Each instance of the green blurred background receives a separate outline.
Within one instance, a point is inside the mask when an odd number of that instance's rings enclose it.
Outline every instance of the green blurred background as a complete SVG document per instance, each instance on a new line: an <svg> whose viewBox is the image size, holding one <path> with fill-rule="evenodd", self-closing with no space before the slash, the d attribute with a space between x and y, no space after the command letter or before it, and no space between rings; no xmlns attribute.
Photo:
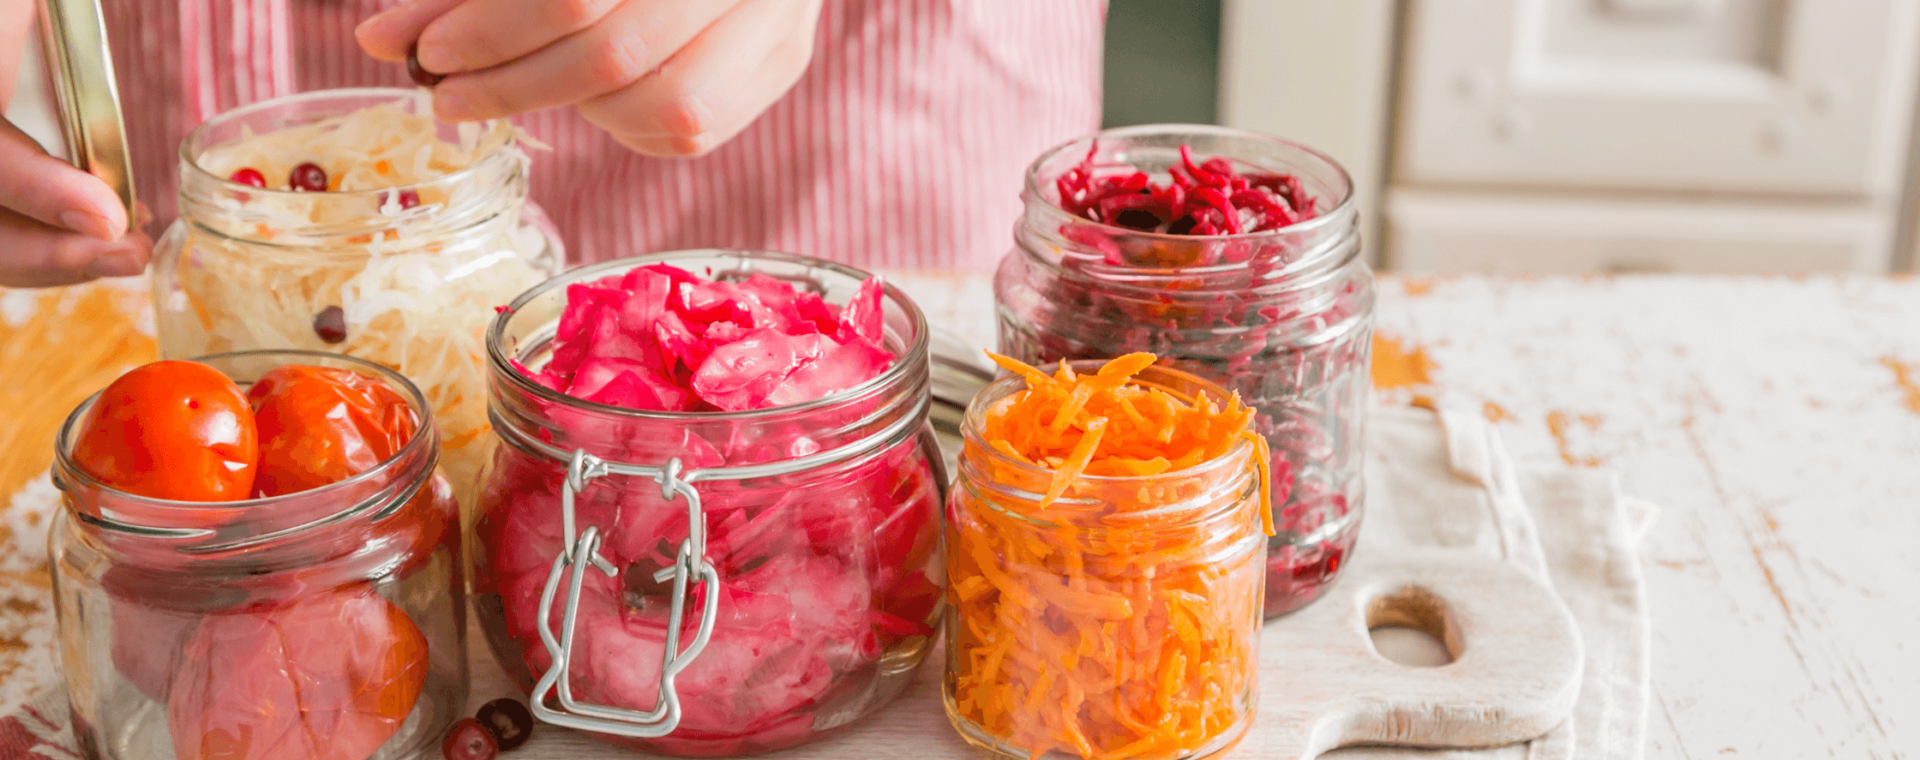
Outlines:
<svg viewBox="0 0 1920 760"><path fill-rule="evenodd" d="M1109 127L1148 123L1215 123L1217 118L1217 90L1222 0L1110 0L1106 33L1103 123Z"/></svg>

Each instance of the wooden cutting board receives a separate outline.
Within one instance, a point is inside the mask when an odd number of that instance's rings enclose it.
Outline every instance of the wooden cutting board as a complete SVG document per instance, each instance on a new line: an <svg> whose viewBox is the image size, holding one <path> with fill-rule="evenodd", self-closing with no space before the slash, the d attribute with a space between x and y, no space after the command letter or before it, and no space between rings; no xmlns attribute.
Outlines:
<svg viewBox="0 0 1920 760"><path fill-rule="evenodd" d="M1505 562L1462 551L1425 549L1385 555L1361 550L1329 595L1297 613L1267 624L1262 631L1260 697L1252 731L1226 757L1235 760L1298 760L1342 746L1376 744L1439 747L1491 747L1536 738L1572 715L1584 660L1575 621L1552 590ZM941 660L937 647L899 699L827 740L764 757L786 760L865 760L872 757L941 760L984 757L965 745L946 721L939 692ZM1422 629L1445 642L1455 661L1436 668L1395 664L1374 651L1368 630L1384 624ZM513 754L521 760L599 760L637 756L562 729L540 725L532 742ZM477 629L469 632L474 664L474 708L498 696L520 696L491 657Z"/></svg>

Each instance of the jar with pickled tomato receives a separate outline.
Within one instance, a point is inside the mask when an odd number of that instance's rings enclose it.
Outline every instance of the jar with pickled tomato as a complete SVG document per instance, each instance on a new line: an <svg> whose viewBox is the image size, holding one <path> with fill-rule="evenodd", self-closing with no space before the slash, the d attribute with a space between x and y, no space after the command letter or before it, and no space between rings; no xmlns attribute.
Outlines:
<svg viewBox="0 0 1920 760"><path fill-rule="evenodd" d="M1000 351L1027 363L1111 357L1137 351L1154 353L1169 365L1217 382L1260 412L1255 423L1272 450L1274 535L1269 542L1266 615L1282 615L1316 600L1334 582L1354 543L1364 506L1363 451L1374 307L1373 276L1361 255L1352 181L1334 160L1301 145L1229 128L1187 125L1150 125L1109 130L1062 145L1039 157L1028 170L1015 248L1002 260L995 278Z"/></svg>
<svg viewBox="0 0 1920 760"><path fill-rule="evenodd" d="M57 645L77 740L87 757L100 760L166 757L188 760L339 760L411 756L435 745L464 710L469 685L465 645L465 588L457 505L437 463L440 454L430 406L417 388L394 372L368 362L317 352L260 350L148 365L144 399L113 385L75 410L58 434L54 478L64 497L49 531ZM186 443L197 436L228 439L203 451ZM391 456L363 460L370 447Z"/></svg>
<svg viewBox="0 0 1920 760"><path fill-rule="evenodd" d="M180 149L179 216L157 245L152 272L160 350L168 359L253 349L325 350L370 360L400 371L419 385L436 411L444 452L442 464L466 506L488 447L483 334L493 307L560 271L563 248L541 211L528 201L529 164L515 128L503 120L452 125L432 119L428 97L410 90L369 88L318 91L262 101L219 115L191 132Z"/></svg>
<svg viewBox="0 0 1920 760"><path fill-rule="evenodd" d="M684 756L729 756L773 750L815 740L881 707L905 686L930 646L943 597L938 525L946 478L927 414L929 402L928 327L919 309L902 293L859 270L812 258L765 252L684 251L608 262L569 272L519 297L496 317L488 336L494 430L501 442L485 474L473 551L475 608L498 661L531 695L536 717L616 744Z"/></svg>
<svg viewBox="0 0 1920 760"><path fill-rule="evenodd" d="M1168 760L1217 756L1239 743L1251 724L1257 700L1266 536L1260 440L1243 433L1249 413L1222 427L1239 406L1217 385L1166 367L1148 366L1127 380L1057 391L1057 405L1036 414L1032 396L1043 394L1018 375L997 380L973 399L962 426L964 442L947 512L946 556L951 604L946 617L944 703L950 721L967 742L996 755L1010 758L1073 757L1089 760ZM1052 436L1065 436L1053 457L1023 447ZM1101 373L1099 362L1075 362L1072 369L1083 379ZM1100 396L1118 385L1131 397L1115 401ZM1049 424L1060 415L1070 415L1071 423Z"/></svg>

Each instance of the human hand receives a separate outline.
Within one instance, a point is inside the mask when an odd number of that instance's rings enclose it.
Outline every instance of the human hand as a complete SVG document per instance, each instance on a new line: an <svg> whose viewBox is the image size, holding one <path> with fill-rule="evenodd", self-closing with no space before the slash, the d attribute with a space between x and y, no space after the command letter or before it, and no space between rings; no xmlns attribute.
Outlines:
<svg viewBox="0 0 1920 760"><path fill-rule="evenodd" d="M98 278L134 276L143 272L154 243L140 231L128 232L128 217L117 195L105 182L47 154L32 138L4 120L0 120L0 287L42 287L77 283Z"/></svg>
<svg viewBox="0 0 1920 760"><path fill-rule="evenodd" d="M48 155L37 142L7 121L0 118L0 287L41 287L76 283L100 277L132 276L144 270L153 242L140 232L122 234L129 228L125 209L112 189L99 179ZM11 102L18 66L34 21L34 4L29 0L0 0L0 110Z"/></svg>
<svg viewBox="0 0 1920 760"><path fill-rule="evenodd" d="M355 31L363 50L382 60L402 62L416 43L419 66L446 77L433 88L436 114L449 121L494 118L568 104L631 150L654 156L701 156L740 132L795 84L810 61L822 0L414 0L368 18Z"/></svg>

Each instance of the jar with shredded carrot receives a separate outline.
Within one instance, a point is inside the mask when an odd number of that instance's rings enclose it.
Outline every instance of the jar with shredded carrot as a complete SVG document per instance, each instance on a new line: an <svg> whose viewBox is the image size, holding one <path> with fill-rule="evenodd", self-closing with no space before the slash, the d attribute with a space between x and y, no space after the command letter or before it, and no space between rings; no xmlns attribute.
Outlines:
<svg viewBox="0 0 1920 760"><path fill-rule="evenodd" d="M1199 758L1222 753L1241 740L1255 707L1266 537L1272 529L1266 504L1268 444L1250 428L1254 412L1215 384L1153 363L1151 354L1131 354L1106 363L1074 361L1050 373L995 356L1014 375L991 384L976 397L966 416L959 474L949 501L946 709L953 726L972 744L1007 757L1077 757L1092 760Z"/></svg>

